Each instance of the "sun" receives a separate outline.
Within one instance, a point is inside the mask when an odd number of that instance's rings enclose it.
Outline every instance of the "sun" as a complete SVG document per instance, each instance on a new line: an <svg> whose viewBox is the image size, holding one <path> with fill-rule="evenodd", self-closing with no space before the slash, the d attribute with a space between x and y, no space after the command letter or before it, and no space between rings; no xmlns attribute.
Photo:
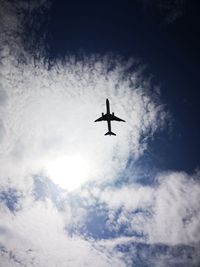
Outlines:
<svg viewBox="0 0 200 267"><path fill-rule="evenodd" d="M50 161L46 164L45 171L49 178L56 184L63 188L69 190L67 191L72 191L78 188L83 184L89 179L89 163L87 159L83 156L79 155L72 155L70 156L64 156L58 157Z"/></svg>

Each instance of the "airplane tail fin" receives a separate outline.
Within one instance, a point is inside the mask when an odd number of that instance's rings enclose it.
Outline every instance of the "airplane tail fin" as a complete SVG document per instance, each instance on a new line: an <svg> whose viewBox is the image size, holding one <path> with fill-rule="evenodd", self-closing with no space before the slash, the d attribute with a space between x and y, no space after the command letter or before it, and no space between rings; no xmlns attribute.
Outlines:
<svg viewBox="0 0 200 267"><path fill-rule="evenodd" d="M116 134L110 131L105 134L106 135L112 135L116 136Z"/></svg>

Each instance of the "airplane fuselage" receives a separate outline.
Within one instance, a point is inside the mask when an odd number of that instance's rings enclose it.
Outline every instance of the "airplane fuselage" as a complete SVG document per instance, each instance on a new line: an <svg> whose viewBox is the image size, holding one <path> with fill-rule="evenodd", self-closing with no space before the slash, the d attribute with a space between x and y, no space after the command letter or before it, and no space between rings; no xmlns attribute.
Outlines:
<svg viewBox="0 0 200 267"><path fill-rule="evenodd" d="M111 128L111 120L109 114L110 116L110 106L109 101L110 100L106 99L106 103L107 115L106 113L107 117L108 131L108 135L112 136L110 135L112 135Z"/></svg>
<svg viewBox="0 0 200 267"><path fill-rule="evenodd" d="M109 101L110 100L106 99L106 104L107 114L110 114L110 106Z"/></svg>

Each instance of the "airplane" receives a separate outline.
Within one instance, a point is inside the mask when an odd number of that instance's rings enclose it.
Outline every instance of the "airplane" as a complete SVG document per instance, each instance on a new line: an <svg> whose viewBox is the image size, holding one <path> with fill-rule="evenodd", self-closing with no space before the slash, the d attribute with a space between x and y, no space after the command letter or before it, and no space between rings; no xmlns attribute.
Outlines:
<svg viewBox="0 0 200 267"><path fill-rule="evenodd" d="M102 116L93 122L107 121L108 127L108 132L104 134L107 135L111 135L109 136L113 135L116 136L116 134L111 131L111 121L120 121L124 122L126 121L119 118L114 115L114 113L113 111L111 115L110 110L110 106L109 101L110 100L106 99L106 107L107 111L106 114L102 113Z"/></svg>

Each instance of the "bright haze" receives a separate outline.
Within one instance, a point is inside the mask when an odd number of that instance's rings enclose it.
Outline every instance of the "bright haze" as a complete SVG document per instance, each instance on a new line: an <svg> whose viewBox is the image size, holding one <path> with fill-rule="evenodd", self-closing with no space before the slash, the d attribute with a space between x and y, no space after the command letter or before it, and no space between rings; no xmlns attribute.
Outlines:
<svg viewBox="0 0 200 267"><path fill-rule="evenodd" d="M192 27L195 19L195 7L186 1L137 1L121 4L112 2L108 4L80 3L76 5L54 1L1 1L0 21L0 172L0 267L23 266L54 267L93 266L97 267L122 266L197 266L200 262L200 218L199 151L198 136L200 132L195 114L198 106L196 90L198 86L196 71L198 64L193 53L197 51L195 39L191 33L187 33L188 28L181 32L189 19ZM112 122L112 130L117 136L105 136L107 129L107 122L95 123L94 121L106 112L106 99L109 99L111 112L127 122ZM199 31L194 27L194 36ZM186 90L189 83L191 86L190 91ZM190 63L190 71L186 66Z"/></svg>

